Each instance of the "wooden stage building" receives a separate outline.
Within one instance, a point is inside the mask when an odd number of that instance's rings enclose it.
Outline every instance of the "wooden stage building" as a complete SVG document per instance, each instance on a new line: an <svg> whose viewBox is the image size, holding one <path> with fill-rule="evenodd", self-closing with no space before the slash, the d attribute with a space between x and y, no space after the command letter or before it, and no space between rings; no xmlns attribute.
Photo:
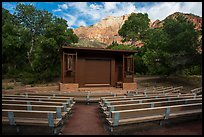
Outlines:
<svg viewBox="0 0 204 137"><path fill-rule="evenodd" d="M137 85L134 81L134 65L133 56L137 51L119 50L105 49L93 48L77 47L63 46L61 53L61 82L59 86L60 91L78 91L79 88L106 87L110 87L121 88L124 90L135 90Z"/></svg>

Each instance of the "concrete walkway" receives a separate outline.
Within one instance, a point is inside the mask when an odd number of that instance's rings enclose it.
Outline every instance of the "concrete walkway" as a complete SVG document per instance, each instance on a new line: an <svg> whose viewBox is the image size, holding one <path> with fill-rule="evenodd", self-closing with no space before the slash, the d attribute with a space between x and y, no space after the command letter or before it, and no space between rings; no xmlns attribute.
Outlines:
<svg viewBox="0 0 204 137"><path fill-rule="evenodd" d="M108 134L105 130L103 126L103 124L100 120L98 112L98 106L95 104L90 104L88 105L84 104L80 104L76 103L74 107L75 107L75 111L72 116L67 123L62 129L62 135L108 135Z"/></svg>

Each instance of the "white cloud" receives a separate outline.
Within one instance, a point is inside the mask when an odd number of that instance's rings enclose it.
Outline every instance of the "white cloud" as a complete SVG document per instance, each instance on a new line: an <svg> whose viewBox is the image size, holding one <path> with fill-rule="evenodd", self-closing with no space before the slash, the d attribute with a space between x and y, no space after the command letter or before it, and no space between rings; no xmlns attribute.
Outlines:
<svg viewBox="0 0 204 137"><path fill-rule="evenodd" d="M202 16L202 3L200 2L184 2L186 3L180 2L159 2L157 3L156 3L150 7L146 7L140 8L137 9L137 12L148 13L149 17L151 20L155 20L157 19L162 20L164 19L171 14L175 13L173 12L191 13L201 16Z"/></svg>
<svg viewBox="0 0 204 137"><path fill-rule="evenodd" d="M86 22L82 20L79 20L76 25L79 26L87 26Z"/></svg>
<svg viewBox="0 0 204 137"><path fill-rule="evenodd" d="M94 10L98 10L102 8L102 5L93 4L92 3L89 7Z"/></svg>
<svg viewBox="0 0 204 137"><path fill-rule="evenodd" d="M56 9L55 11L55 9L51 11L55 12L59 12L63 10L59 9Z"/></svg>
<svg viewBox="0 0 204 137"><path fill-rule="evenodd" d="M70 27L76 24L77 18L78 17L67 14L63 14L64 16L62 17L66 20L67 20L69 27Z"/></svg>
<svg viewBox="0 0 204 137"><path fill-rule="evenodd" d="M136 8L134 4L135 3L129 2L121 2L117 9L115 9L112 15L113 16L121 16L125 14L129 14L133 12L136 12Z"/></svg>
<svg viewBox="0 0 204 137"><path fill-rule="evenodd" d="M108 16L121 16L125 14L129 14L133 12L139 13L139 12L148 14L150 19L154 21L155 20L157 19L162 20L164 19L171 14L175 12L191 13L197 15L202 16L202 2L155 2L150 5L146 4L145 6L141 7L135 7L136 3L134 2L103 2L99 4L100 3L78 2L66 2L61 5L58 5L58 9L52 11L58 12L56 11L61 11L65 19L66 18L67 19L69 26L81 26L79 25L87 26L88 22L93 22L93 24ZM70 12L66 9L69 9L73 12Z"/></svg>
<svg viewBox="0 0 204 137"><path fill-rule="evenodd" d="M59 5L58 7L64 9L64 10L68 9L68 8L67 4L61 4L63 5Z"/></svg>
<svg viewBox="0 0 204 137"><path fill-rule="evenodd" d="M74 8L81 12L86 12L89 8L87 2L66 2L67 6L71 8Z"/></svg>
<svg viewBox="0 0 204 137"><path fill-rule="evenodd" d="M104 5L104 10L107 12L108 11L117 9L117 4L120 4L120 2L105 2L103 3Z"/></svg>
<svg viewBox="0 0 204 137"><path fill-rule="evenodd" d="M184 12L189 13L193 13L197 15L202 17L202 2L186 2L186 4L185 2L181 8L181 11Z"/></svg>

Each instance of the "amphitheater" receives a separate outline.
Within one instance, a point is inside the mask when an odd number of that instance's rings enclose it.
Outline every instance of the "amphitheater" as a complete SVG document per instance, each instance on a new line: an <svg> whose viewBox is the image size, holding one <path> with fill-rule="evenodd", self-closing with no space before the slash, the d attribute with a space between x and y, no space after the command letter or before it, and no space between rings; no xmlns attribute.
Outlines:
<svg viewBox="0 0 204 137"><path fill-rule="evenodd" d="M23 134L38 135L48 134L55 135L87 134L98 135L139 134L150 134L149 132L159 130L170 127L177 127L181 123L186 124L197 121L202 121L202 87L192 89L188 91L185 91L183 86L150 86L146 88L139 88L134 91L127 91L119 89L101 89L95 90L87 89L87 91L70 92L48 91L26 91L16 94L8 92L2 92L2 134L23 135ZM154 134L160 134L159 132Z"/></svg>

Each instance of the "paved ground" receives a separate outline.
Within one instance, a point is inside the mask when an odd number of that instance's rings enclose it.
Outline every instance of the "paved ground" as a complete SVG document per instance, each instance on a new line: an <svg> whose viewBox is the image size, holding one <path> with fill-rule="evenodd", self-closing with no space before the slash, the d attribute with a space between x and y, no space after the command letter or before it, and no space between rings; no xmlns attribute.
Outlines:
<svg viewBox="0 0 204 137"><path fill-rule="evenodd" d="M202 121L190 121L192 122L188 121L190 122L180 123L179 125L175 125L171 127L164 127L160 129L157 129L144 132L138 133L136 134L139 135L202 135Z"/></svg>
<svg viewBox="0 0 204 137"><path fill-rule="evenodd" d="M62 131L62 135L105 135L109 134L107 133L106 132L101 121L100 121L98 112L98 108L97 104L91 105L93 104L88 105L84 104L75 104L75 111L73 114L73 115L67 123L63 128Z"/></svg>

